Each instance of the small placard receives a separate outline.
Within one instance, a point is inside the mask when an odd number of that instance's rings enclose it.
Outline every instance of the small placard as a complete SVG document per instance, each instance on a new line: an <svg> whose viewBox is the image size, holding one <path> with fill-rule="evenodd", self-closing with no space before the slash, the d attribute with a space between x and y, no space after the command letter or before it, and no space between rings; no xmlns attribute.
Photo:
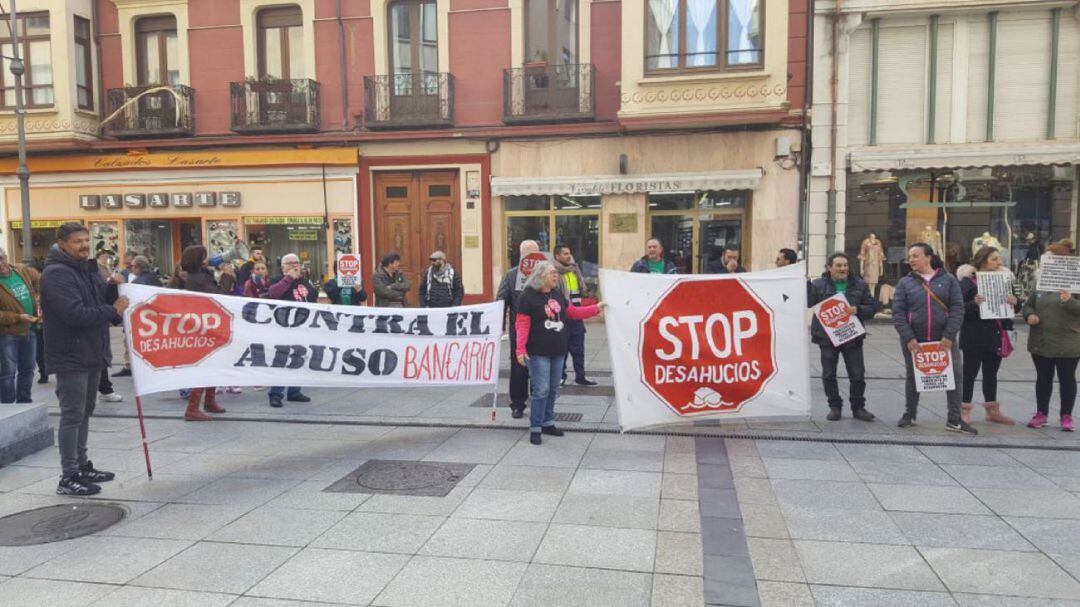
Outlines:
<svg viewBox="0 0 1080 607"><path fill-rule="evenodd" d="M475 249L480 247L480 239L479 235L465 235L464 238L464 247L468 249Z"/></svg>
<svg viewBox="0 0 1080 607"><path fill-rule="evenodd" d="M614 213L610 215L610 233L638 233L638 217L636 213Z"/></svg>
<svg viewBox="0 0 1080 607"><path fill-rule="evenodd" d="M1070 256L1046 255L1041 259L1037 290L1043 291L1054 291L1065 290L1075 294L1080 292L1080 257Z"/></svg>

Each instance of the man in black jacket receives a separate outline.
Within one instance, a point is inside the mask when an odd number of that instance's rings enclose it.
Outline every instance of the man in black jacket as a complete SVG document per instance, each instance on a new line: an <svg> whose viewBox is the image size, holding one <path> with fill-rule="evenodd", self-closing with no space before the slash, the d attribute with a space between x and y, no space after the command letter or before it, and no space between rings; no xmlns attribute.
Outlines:
<svg viewBox="0 0 1080 607"><path fill-rule="evenodd" d="M41 304L45 335L46 365L57 378L57 393L61 415L57 434L63 472L57 490L58 494L83 496L97 494L101 489L97 483L109 481L115 477L112 473L96 470L87 456L88 422L94 410L98 383L105 364L109 342L108 332L110 324L119 324L128 305L127 297L119 297L113 305L106 304L105 293L106 285L98 270L97 263L90 258L90 236L87 228L78 223L64 223L57 231L57 242L48 253L42 279Z"/></svg>
<svg viewBox="0 0 1080 607"><path fill-rule="evenodd" d="M827 419L832 422L840 419L843 403L839 390L836 374L839 358L843 356L849 379L849 400L854 418L864 421L874 421L874 415L865 409L865 370L863 348L864 334L835 348L815 314L811 326L812 341L819 346L822 366L822 379L830 410ZM866 282L850 273L849 260L846 254L838 252L829 256L825 271L822 276L808 283L808 306L812 307L837 294L843 294L849 303L847 312L865 322L873 317L878 308L878 303L874 298Z"/></svg>
<svg viewBox="0 0 1080 607"><path fill-rule="evenodd" d="M289 301L315 303L318 298L318 289L304 276L301 261L297 255L292 253L282 256L280 264L283 272L282 276L272 280L267 294L270 299ZM311 401L310 397L304 395L299 387L272 386L268 392L269 406L275 408L281 408L283 396L287 401L306 403Z"/></svg>
<svg viewBox="0 0 1080 607"><path fill-rule="evenodd" d="M497 300L502 300L509 321L507 325L509 335L511 367L509 390L510 404L513 418L522 418L529 395L529 377L528 368L520 364L516 358L516 337L515 333L516 311L517 302L520 292L517 288L519 270L515 266L504 277L500 284L497 294ZM539 251L539 244L534 240L523 240L519 246L520 259Z"/></svg>
<svg viewBox="0 0 1080 607"><path fill-rule="evenodd" d="M430 268L422 275L419 291L419 303L421 307L438 308L460 306L463 298L464 292L462 278L455 268L446 261L446 255L441 251L436 251L430 255Z"/></svg>
<svg viewBox="0 0 1080 607"><path fill-rule="evenodd" d="M746 269L740 265L741 250L735 245L725 245L718 249L714 250L706 264L703 273L708 274L724 274L745 273Z"/></svg>

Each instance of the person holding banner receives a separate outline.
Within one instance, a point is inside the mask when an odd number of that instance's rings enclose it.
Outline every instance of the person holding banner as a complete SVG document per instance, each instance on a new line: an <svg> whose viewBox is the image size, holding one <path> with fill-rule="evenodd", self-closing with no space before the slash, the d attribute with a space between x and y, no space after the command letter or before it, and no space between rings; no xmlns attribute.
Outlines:
<svg viewBox="0 0 1080 607"><path fill-rule="evenodd" d="M183 271L183 277L175 284L184 290L202 293L223 295L227 294L219 287L208 264L208 251L203 245L188 245L181 254L180 266ZM206 413L223 413L227 411L216 402L216 387L201 387L191 389L187 396L188 402L184 417L185 421L210 421L214 419L199 410L201 403Z"/></svg>
<svg viewBox="0 0 1080 607"><path fill-rule="evenodd" d="M1016 422L1001 413L1001 403L997 401L997 374L1003 359L1012 349L1009 333L1013 328L1012 318L983 318L981 307L987 300L987 294L979 292L979 274L983 274L981 282L986 283L990 274L1000 278L1004 286L1006 277L1001 271L1001 259L999 251L992 247L981 247L970 261L976 274L962 278L960 282L965 308L965 315L960 334L960 348L963 354L962 419L970 423L975 382L981 367L983 403L987 422L1012 425ZM1000 291L1009 307L1008 313L1015 313L1016 298L1003 287Z"/></svg>
<svg viewBox="0 0 1080 607"><path fill-rule="evenodd" d="M296 302L316 302L318 298L318 289L303 276L303 269L299 257L295 254L285 254L281 259L281 266L283 274L278 280L272 280L268 292L268 298L273 299ZM288 401L306 403L311 401L310 397L304 395L299 387L272 386L268 393L270 407L279 408L283 406L282 400L284 396Z"/></svg>
<svg viewBox="0 0 1080 607"><path fill-rule="evenodd" d="M940 390L946 391L947 411L946 430L973 435L978 432L962 419L961 394L956 388L958 372L961 359L956 341L964 319L964 302L959 282L944 269L944 264L927 243L916 243L908 249L908 262L911 272L900 280L896 287L892 302L893 324L900 337L906 369L906 410L897 425L904 429L915 424L921 391ZM928 388L929 382L916 383L916 375L928 375L935 371L948 380ZM924 361L928 370L923 370Z"/></svg>
<svg viewBox="0 0 1080 607"><path fill-rule="evenodd" d="M554 403L557 397L568 347L566 320L585 320L599 314L602 303L589 306L571 306L559 286L560 276L552 262L541 262L534 269L518 300L515 323L516 345L515 355L519 364L528 367L531 380L530 441L534 446L542 444L541 433L559 437L565 433L554 425Z"/></svg>
<svg viewBox="0 0 1080 607"><path fill-rule="evenodd" d="M504 302L504 308L509 319L510 365L509 398L512 418L518 419L522 418L529 394L529 375L528 368L517 360L517 339L514 325L516 321L517 305L521 291L517 290L518 278L520 271L519 267L513 267L503 278L498 289L496 299ZM530 255L539 252L539 244L534 240L525 239L519 245L519 258L524 259Z"/></svg>
<svg viewBox="0 0 1080 607"><path fill-rule="evenodd" d="M836 373L840 357L843 357L849 380L849 398L853 418L868 422L873 421L876 417L866 409L865 391L866 387L863 345L866 335L864 330L838 345L830 338L818 314L814 314L811 325L811 341L819 346L822 366L822 379L830 410L826 419L832 422L841 419L843 400L840 394ZM873 318L878 308L878 304L866 282L850 273L849 257L844 253L839 252L829 255L825 273L808 284L807 302L809 307L814 307L839 295L845 299L847 316L864 321Z"/></svg>
<svg viewBox="0 0 1080 607"><path fill-rule="evenodd" d="M629 272L640 273L667 274L675 274L679 273L678 268L675 263L665 258L664 253L664 247L657 238L650 238L646 243L646 255L635 262Z"/></svg>

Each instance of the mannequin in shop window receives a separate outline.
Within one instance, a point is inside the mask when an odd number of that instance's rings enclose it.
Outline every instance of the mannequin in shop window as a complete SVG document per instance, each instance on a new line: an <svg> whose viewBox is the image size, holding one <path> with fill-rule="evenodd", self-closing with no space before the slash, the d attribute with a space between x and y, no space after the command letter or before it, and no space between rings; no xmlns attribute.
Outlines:
<svg viewBox="0 0 1080 607"><path fill-rule="evenodd" d="M875 293L877 285L880 281L884 271L885 251L883 243L875 233L871 233L862 241L858 257L861 267L861 276L868 286L871 293Z"/></svg>
<svg viewBox="0 0 1080 607"><path fill-rule="evenodd" d="M984 232L972 240L972 254L974 254L984 247L990 247L1002 251L1004 248L996 237L987 232Z"/></svg>
<svg viewBox="0 0 1080 607"><path fill-rule="evenodd" d="M924 228L921 235L921 241L930 245L936 251L943 252L942 234L933 226L928 224Z"/></svg>

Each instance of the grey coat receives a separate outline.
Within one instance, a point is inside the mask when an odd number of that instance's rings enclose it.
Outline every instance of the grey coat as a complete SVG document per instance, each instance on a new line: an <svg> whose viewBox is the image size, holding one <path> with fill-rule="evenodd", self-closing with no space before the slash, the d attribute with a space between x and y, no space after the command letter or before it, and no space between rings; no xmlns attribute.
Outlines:
<svg viewBox="0 0 1080 607"><path fill-rule="evenodd" d="M371 282L375 297L375 307L408 307L407 295L412 286L401 271L397 272L391 276L384 268L380 267L374 273Z"/></svg>
<svg viewBox="0 0 1080 607"><path fill-rule="evenodd" d="M1021 313L1026 320L1032 313L1040 319L1039 324L1030 327L1030 333L1028 339L1028 351L1033 354L1049 358L1071 358L1080 357L1080 300L1075 295L1063 303L1057 292L1037 291L1031 294L1024 304Z"/></svg>
<svg viewBox="0 0 1080 607"><path fill-rule="evenodd" d="M899 335L902 343L907 343L913 339L922 342L928 342L946 339L956 342L964 317L964 301L959 281L943 269L939 269L929 282L930 289L941 303L935 300L923 286L926 282L922 277L913 272L901 279L896 287L892 301L893 324Z"/></svg>

